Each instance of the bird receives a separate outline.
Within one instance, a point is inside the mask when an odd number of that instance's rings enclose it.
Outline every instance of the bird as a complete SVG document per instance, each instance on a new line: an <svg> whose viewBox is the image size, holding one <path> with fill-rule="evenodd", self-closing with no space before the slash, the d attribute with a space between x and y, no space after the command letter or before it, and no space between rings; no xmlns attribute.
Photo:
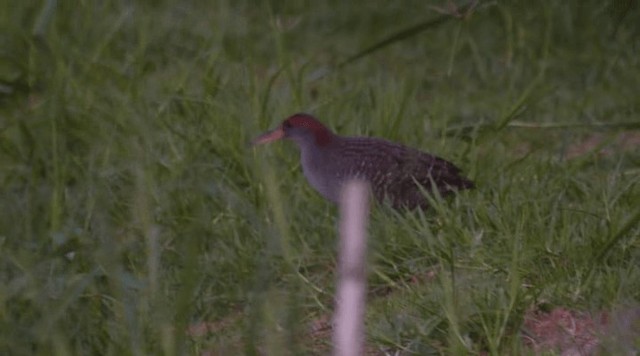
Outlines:
<svg viewBox="0 0 640 356"><path fill-rule="evenodd" d="M359 179L368 183L375 199L381 203L388 202L393 208L412 210L418 208L427 209L429 205L425 193L433 194L436 190L443 198L458 190L474 188L474 183L462 175L460 169L452 163L429 153L381 138L341 136L333 132L312 115L305 113L296 113L287 118L273 130L263 133L251 141L253 146L260 145L283 139L291 140L298 146L301 156L301 164L304 175L312 187L322 196L331 202L338 203L343 184L352 179Z"/></svg>

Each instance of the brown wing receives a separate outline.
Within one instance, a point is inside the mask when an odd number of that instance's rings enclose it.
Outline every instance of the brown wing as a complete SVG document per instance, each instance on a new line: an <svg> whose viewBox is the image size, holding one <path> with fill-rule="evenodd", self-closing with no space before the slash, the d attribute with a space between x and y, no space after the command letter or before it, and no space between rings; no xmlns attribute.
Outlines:
<svg viewBox="0 0 640 356"><path fill-rule="evenodd" d="M358 176L366 179L371 183L373 192L378 200L389 199L391 204L397 208L403 207L414 208L419 206L426 207L428 204L419 185L427 192L437 188L440 195L445 196L456 190L472 188L474 183L460 175L460 169L450 162L435 156L404 146L380 139L362 138L349 138L349 151L342 151L346 155L340 158L349 162L349 169L342 172L343 176Z"/></svg>
<svg viewBox="0 0 640 356"><path fill-rule="evenodd" d="M424 195L424 191L431 192L437 189L438 193L444 197L457 190L472 188L474 184L460 174L460 169L450 162L435 156L415 150L410 150L399 163L401 173L399 173L396 181L387 187L387 193L392 199L394 207L403 206L410 208L414 208L418 206L426 207L428 205Z"/></svg>

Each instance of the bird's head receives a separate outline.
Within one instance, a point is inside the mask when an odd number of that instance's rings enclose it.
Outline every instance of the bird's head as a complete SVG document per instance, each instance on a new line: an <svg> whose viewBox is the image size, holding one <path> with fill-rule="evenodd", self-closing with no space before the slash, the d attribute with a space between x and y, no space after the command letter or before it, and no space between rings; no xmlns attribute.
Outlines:
<svg viewBox="0 0 640 356"><path fill-rule="evenodd" d="M263 144L285 138L293 140L301 147L308 145L324 146L330 143L333 137L333 133L313 116L308 114L299 113L291 116L284 120L278 127L255 138L252 142L253 145Z"/></svg>

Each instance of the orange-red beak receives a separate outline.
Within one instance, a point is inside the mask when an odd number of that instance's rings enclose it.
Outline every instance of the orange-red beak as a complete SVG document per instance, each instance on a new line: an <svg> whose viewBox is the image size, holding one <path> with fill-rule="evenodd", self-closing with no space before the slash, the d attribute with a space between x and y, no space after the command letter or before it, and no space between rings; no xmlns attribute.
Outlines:
<svg viewBox="0 0 640 356"><path fill-rule="evenodd" d="M282 126L280 126L275 129L271 131L269 131L259 136L252 140L252 145L256 145L268 143L274 141L281 139L285 136L284 130L283 130Z"/></svg>

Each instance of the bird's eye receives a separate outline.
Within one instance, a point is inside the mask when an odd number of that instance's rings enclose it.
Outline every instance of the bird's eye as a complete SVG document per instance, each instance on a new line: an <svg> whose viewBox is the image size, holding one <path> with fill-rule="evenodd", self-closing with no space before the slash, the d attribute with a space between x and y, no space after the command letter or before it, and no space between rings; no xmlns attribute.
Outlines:
<svg viewBox="0 0 640 356"><path fill-rule="evenodd" d="M284 121L282 125L284 127L282 128L288 129L292 127L292 125L289 120L285 120L287 121Z"/></svg>

